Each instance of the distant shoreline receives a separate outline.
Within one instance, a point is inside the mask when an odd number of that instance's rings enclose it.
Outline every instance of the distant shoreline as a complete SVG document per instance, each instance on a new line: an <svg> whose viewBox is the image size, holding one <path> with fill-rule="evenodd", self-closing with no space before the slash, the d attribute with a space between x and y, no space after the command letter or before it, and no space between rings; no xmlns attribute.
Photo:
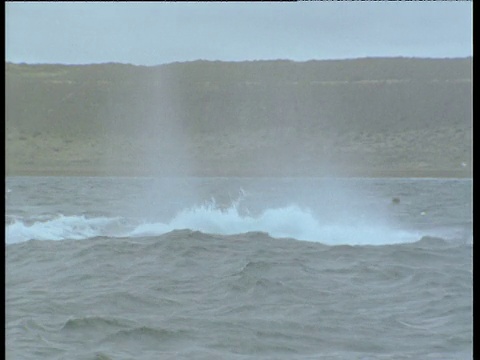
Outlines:
<svg viewBox="0 0 480 360"><path fill-rule="evenodd" d="M6 177L24 176L27 177L53 177L57 176L62 177L133 177L177 177L181 178L194 177L204 178L221 177L244 178L347 178L447 178L472 179L473 175L471 171L443 170L391 170L365 169L361 171L333 171L330 173L290 173L260 172L248 171L238 172L232 171L227 173L201 172L189 172L185 171L175 172L157 172L157 173L141 171L127 171L120 169L115 169L118 171L102 171L97 168L93 169L55 169L51 168L47 169L19 169L15 171L6 172Z"/></svg>

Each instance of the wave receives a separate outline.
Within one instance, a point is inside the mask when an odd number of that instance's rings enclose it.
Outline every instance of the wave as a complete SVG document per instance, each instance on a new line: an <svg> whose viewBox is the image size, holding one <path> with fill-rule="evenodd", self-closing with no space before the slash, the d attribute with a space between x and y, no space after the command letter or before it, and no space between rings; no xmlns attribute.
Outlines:
<svg viewBox="0 0 480 360"><path fill-rule="evenodd" d="M6 226L5 234L7 243L16 243L31 240L64 240L66 239L79 240L101 236L114 236L116 235L112 228L122 222L121 218L114 218L102 217L88 218L84 215L80 216L70 216L58 215L57 217L43 221L37 221L30 225L22 220L16 219L10 224Z"/></svg>
<svg viewBox="0 0 480 360"><path fill-rule="evenodd" d="M132 237L155 236L178 229L188 229L213 234L232 235L250 232L264 232L275 238L290 238L307 241L319 242L329 245L347 244L352 245L379 245L419 241L421 235L416 232L405 231L374 223L369 224L364 221L360 223L344 222L322 224L309 209L303 209L295 205L273 209L268 209L256 216L240 214L236 205L224 210L215 208L214 204L209 204L180 211L169 223L145 223L138 226L128 235Z"/></svg>
<svg viewBox="0 0 480 360"><path fill-rule="evenodd" d="M15 243L31 240L63 240L67 239L78 240L103 236L116 237L149 237L162 235L175 230L186 229L210 234L233 235L251 232L263 232L274 238L289 238L300 240L318 242L328 245L381 245L414 242L419 240L424 234L418 232L399 229L374 221L367 222L364 218L357 222L347 219L340 219L336 222L329 221L323 222L308 209L293 205L279 208L267 209L256 215L240 212L236 202L228 208L218 208L213 201L210 203L185 209L179 212L169 220L161 222L145 222L141 223L122 218L71 216L59 215L48 220L37 221L30 225L18 219L6 226L6 237L7 243Z"/></svg>
<svg viewBox="0 0 480 360"><path fill-rule="evenodd" d="M131 321L123 320L112 318L97 317L93 317L75 318L68 319L64 325L63 324L62 330L80 330L85 329L89 331L96 329L100 329L103 331L110 328L115 329L120 328L127 328L135 324Z"/></svg>
<svg viewBox="0 0 480 360"><path fill-rule="evenodd" d="M164 341L170 338L178 338L179 336L188 333L184 330L176 330L158 329L146 326L142 326L131 329L119 330L115 334L108 336L106 340L109 341L122 342L132 340L137 340L141 339L143 341L150 339L154 341Z"/></svg>

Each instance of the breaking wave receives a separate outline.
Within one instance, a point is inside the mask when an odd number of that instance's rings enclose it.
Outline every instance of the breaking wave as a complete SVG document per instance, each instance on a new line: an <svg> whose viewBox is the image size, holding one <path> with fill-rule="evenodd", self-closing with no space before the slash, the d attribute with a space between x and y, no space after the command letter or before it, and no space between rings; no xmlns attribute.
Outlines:
<svg viewBox="0 0 480 360"><path fill-rule="evenodd" d="M97 217L93 218L88 218L84 216L69 216L59 215L54 218L42 221L36 221L31 224L17 219L12 223L6 226L6 243L16 243L31 240L62 240L67 239L78 240L102 236L115 236L112 228L122 222L120 218Z"/></svg>
<svg viewBox="0 0 480 360"><path fill-rule="evenodd" d="M329 245L379 245L412 242L419 240L423 235L415 231L409 231L393 228L380 222L362 220L358 222L347 219L340 219L336 222L324 222L310 210L294 205L278 208L267 209L255 215L240 212L236 203L225 209L218 208L212 201L211 203L185 209L179 212L170 220L154 222L140 222L117 217L113 218L105 217L68 216L60 215L47 220L37 221L30 224L18 219L6 226L6 237L7 243L15 243L31 240L61 240L68 239L79 240L102 236L115 237L147 237L158 236L175 230L186 229L212 234L227 235L240 234L250 232L264 232L275 238L290 238L307 241L319 242Z"/></svg>

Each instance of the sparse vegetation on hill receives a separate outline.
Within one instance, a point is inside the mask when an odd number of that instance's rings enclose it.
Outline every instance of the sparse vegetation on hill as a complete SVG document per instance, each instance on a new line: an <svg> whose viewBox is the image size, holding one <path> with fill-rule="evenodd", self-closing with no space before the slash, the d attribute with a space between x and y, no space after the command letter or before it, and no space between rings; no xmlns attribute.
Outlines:
<svg viewBox="0 0 480 360"><path fill-rule="evenodd" d="M24 174L47 174L130 175L153 174L176 175L228 175L249 176L306 175L310 176L332 174L385 176L471 176L472 110L472 59L446 59L368 58L351 60L295 62L287 61L222 62L199 61L150 67L115 64L84 65L80 66L6 64L6 155L7 175Z"/></svg>

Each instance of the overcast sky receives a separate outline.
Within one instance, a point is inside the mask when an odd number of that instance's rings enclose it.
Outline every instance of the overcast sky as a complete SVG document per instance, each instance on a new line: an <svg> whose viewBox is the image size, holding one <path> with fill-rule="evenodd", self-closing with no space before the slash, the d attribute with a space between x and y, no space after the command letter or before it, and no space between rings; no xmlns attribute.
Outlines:
<svg viewBox="0 0 480 360"><path fill-rule="evenodd" d="M191 2L154 3L148 2L96 2L34 3L22 2L6 4L6 60L11 62L81 64L111 62L150 65L201 59L231 61L270 59L288 59L297 61L367 57L463 57L472 55L472 2L435 1L421 2L320 2L308 1L304 2L239 2L235 3Z"/></svg>

